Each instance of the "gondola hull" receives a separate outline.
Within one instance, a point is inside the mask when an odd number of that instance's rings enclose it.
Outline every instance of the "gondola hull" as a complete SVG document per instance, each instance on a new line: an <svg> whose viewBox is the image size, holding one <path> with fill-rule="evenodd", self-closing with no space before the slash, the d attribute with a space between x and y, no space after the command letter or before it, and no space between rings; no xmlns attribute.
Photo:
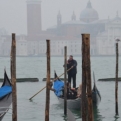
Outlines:
<svg viewBox="0 0 121 121"><path fill-rule="evenodd" d="M81 107L81 98L78 98L74 99L68 99L67 102L67 107L70 109L80 109ZM100 95L98 93L94 92L92 92L92 96L93 106L98 106L101 100ZM57 97L59 101L59 102L63 107L64 103L64 99L62 98Z"/></svg>
<svg viewBox="0 0 121 121"><path fill-rule="evenodd" d="M55 94L59 101L61 105L64 105L64 98L62 92L63 87L64 89L64 82L62 81L58 78L59 79L53 82L53 87L56 91L55 90ZM92 91L92 98L93 106L96 106L97 107L101 101L101 97L100 93L97 88L96 85L95 81L94 80L94 85ZM81 107L81 97L74 99L67 99L67 108L72 109L80 109ZM57 76L56 71L55 73L55 79Z"/></svg>
<svg viewBox="0 0 121 121"><path fill-rule="evenodd" d="M67 107L70 109L80 109L81 107L81 98L76 98L78 99L68 99L67 102ZM63 98L59 98L58 96L58 99L61 105L63 106L64 104L64 99Z"/></svg>
<svg viewBox="0 0 121 121"><path fill-rule="evenodd" d="M93 106L98 106L101 101L101 97L100 93L97 88L95 84L92 91L92 98ZM81 98L77 98L75 99L67 99L67 107L70 109L80 109L81 107ZM56 95L61 105L64 105L64 98L63 97L59 97ZM57 83L55 82L54 82L55 84ZM58 87L59 87L59 86L58 85Z"/></svg>
<svg viewBox="0 0 121 121"><path fill-rule="evenodd" d="M94 106L98 106L99 105L101 101L101 97L100 93L97 89L97 87L95 91L93 89L92 94L92 98L93 104Z"/></svg>
<svg viewBox="0 0 121 121"><path fill-rule="evenodd" d="M9 110L9 106L11 105L12 99L12 94L10 94L4 97L4 98L0 100L0 121L2 121L3 118L7 111Z"/></svg>
<svg viewBox="0 0 121 121"><path fill-rule="evenodd" d="M2 85L0 89L0 121L2 121L3 118L6 113L9 109L10 106L12 102L12 90L11 83L5 71L4 76L4 80Z"/></svg>

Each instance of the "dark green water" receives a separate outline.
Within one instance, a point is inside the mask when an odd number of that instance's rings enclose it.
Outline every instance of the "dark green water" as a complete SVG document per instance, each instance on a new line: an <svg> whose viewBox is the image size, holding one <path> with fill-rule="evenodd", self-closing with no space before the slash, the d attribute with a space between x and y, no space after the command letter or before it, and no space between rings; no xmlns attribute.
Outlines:
<svg viewBox="0 0 121 121"><path fill-rule="evenodd" d="M17 57L17 62L16 60L17 66L17 78L26 78L30 77L35 78L33 77L39 78L39 82L32 83L34 82L17 83L17 97L18 121L44 121L45 119L45 90L44 90L35 97L34 97L32 101L29 101L29 98L32 96L42 88L45 86L45 82L41 81L42 79L46 77L46 57L33 57L35 58L29 57ZM115 82L102 82L96 81L97 87L99 90L101 94L102 98L101 102L98 108L94 108L94 117L95 121L121 121L120 115L121 107L121 93L120 95L121 89L121 82L119 82L118 98L119 110L119 117L117 120L115 117ZM92 73L95 72L95 77L97 81L100 78L108 78L115 77L115 57L92 57L91 60L91 67ZM64 118L63 112L64 112L53 92L51 92L50 103L50 121L66 121L65 116ZM54 74L54 70L56 70L57 74L60 75L64 72L63 68L64 58L62 57L52 57L51 60L51 76L52 78ZM4 68L5 66L9 77L10 75L10 58L2 58L1 56L0 61L0 78L3 78ZM81 82L81 58L79 57L75 57L78 63L77 84L78 86ZM77 121L81 121L81 112L78 110L72 110L73 113ZM11 108L4 118L3 121L12 121L12 110ZM121 78L121 67L120 62L121 64L121 60L119 57L119 75ZM93 84L93 78L92 80L92 86Z"/></svg>

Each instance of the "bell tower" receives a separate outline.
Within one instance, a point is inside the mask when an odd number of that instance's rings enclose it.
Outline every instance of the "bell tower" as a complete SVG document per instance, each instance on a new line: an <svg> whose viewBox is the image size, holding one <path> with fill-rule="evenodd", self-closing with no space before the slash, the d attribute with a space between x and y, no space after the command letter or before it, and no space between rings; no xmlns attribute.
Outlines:
<svg viewBox="0 0 121 121"><path fill-rule="evenodd" d="M76 16L74 12L74 10L71 18L72 18L72 21L75 21L76 20Z"/></svg>
<svg viewBox="0 0 121 121"><path fill-rule="evenodd" d="M27 32L28 36L36 36L40 35L41 31L42 31L41 18L41 1L39 0L27 0Z"/></svg>
<svg viewBox="0 0 121 121"><path fill-rule="evenodd" d="M60 12L59 10L57 17L57 26L60 26L62 23L62 17Z"/></svg>

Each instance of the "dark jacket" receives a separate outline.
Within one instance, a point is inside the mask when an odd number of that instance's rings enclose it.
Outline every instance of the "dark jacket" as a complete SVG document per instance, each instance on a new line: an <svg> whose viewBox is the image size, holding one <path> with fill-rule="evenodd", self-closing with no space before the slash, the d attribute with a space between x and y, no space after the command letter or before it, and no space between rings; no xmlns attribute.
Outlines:
<svg viewBox="0 0 121 121"><path fill-rule="evenodd" d="M77 61L73 59L74 60L69 60L68 59L67 70L73 66L73 68L72 69L68 71L69 72L67 73L72 75L77 73Z"/></svg>

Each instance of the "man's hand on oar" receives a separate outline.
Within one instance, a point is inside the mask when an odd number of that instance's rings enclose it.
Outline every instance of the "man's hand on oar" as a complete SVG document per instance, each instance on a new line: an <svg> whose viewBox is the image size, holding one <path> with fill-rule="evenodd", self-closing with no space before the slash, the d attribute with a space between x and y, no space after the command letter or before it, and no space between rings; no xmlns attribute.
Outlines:
<svg viewBox="0 0 121 121"><path fill-rule="evenodd" d="M30 98L28 99L30 100L38 94L43 90L47 87L46 86L44 87L39 91ZM59 78L63 75L64 75L64 73L52 80L52 82L53 82ZM68 69L67 72L73 68L74 67L72 67Z"/></svg>

